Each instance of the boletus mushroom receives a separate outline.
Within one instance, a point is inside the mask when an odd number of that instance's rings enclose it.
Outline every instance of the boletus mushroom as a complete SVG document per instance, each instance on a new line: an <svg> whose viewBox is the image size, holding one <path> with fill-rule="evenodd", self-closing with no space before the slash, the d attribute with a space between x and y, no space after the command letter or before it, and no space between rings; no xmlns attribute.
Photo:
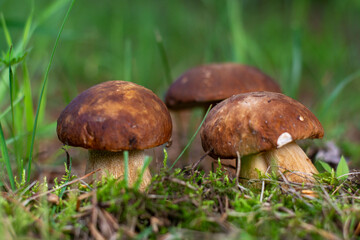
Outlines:
<svg viewBox="0 0 360 240"><path fill-rule="evenodd" d="M169 109L176 109L191 108L197 106L203 107L207 109L210 105L217 103L236 94L259 91L281 92L279 85L271 78L254 67L235 63L214 63L196 67L187 71L178 78L168 89L165 98L165 102Z"/></svg>
<svg viewBox="0 0 360 240"><path fill-rule="evenodd" d="M165 143L170 140L172 129L172 124L170 116L165 104L150 90L142 86L130 82L122 81L108 81L94 86L84 91L74 99L70 103L63 111L60 115L57 122L57 132L59 140L67 145L89 149L89 157L86 168L86 174L100 168L103 170L98 175L99 178L107 171L115 177L119 178L124 175L124 166L123 151L129 151L129 185L133 184L136 180L138 171L143 167L144 153L144 149L152 148ZM150 171L146 169L139 189L144 189L149 183L151 179Z"/></svg>
<svg viewBox="0 0 360 240"><path fill-rule="evenodd" d="M179 140L184 138L184 132L189 132L186 128L191 110L196 107L201 108L204 114L211 104L215 105L221 101L234 95L242 93L260 91L281 92L280 86L270 77L254 67L236 63L213 63L199 66L189 69L174 81L168 89L165 96L165 102L167 106L173 113L174 126L176 133L173 137L177 138L180 143L180 149L186 146L187 140ZM202 167L205 169L210 169L208 162L202 160ZM196 158L200 155L204 154L201 149L194 149L192 153L197 151ZM196 140L200 144L200 140L198 137Z"/></svg>
<svg viewBox="0 0 360 240"><path fill-rule="evenodd" d="M249 179L258 179L258 174L257 169L264 173L269 169L283 172L285 177L290 181L300 183L304 183L313 181L312 174L318 173L311 161L302 150L295 142L297 140L312 138L322 138L324 133L323 127L313 113L300 103L295 100L280 93L264 92L255 92L236 95L225 100L217 105L209 112L208 116L203 125L200 133L203 147L205 151L210 151L210 155L215 158L236 158L239 153L241 160L240 178Z"/></svg>

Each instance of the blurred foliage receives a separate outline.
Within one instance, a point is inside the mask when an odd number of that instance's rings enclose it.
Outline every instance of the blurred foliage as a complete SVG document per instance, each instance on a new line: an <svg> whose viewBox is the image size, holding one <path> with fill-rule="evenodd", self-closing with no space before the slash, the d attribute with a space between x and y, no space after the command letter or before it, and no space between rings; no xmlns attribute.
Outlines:
<svg viewBox="0 0 360 240"><path fill-rule="evenodd" d="M358 1L342 1L330 0L312 1L308 0L296 1L235 0L220 1L216 0L186 1L175 0L169 1L132 1L128 0L110 1L77 0L65 26L50 74L49 95L47 103L48 118L54 121L62 108L81 91L99 82L114 79L123 79L132 81L148 87L162 97L167 88L169 76L175 78L187 69L200 64L214 62L236 61L256 66L277 80L286 94L298 99L313 110L325 127L326 139L345 140L351 132L351 143L355 142L357 146L360 138L360 117L357 113L360 108L360 101L357 95L360 85L359 76L348 79L359 71L360 61L360 27L358 29L360 5ZM3 14L14 44L22 39L22 33L33 7L33 15L38 24L26 50L26 56L32 88L39 91L45 67L50 58L51 50L67 6L62 0L50 10L51 2L44 0L25 1L21 0L0 0L0 10ZM8 49L5 36L0 34L0 51L6 53ZM162 41L160 46L156 36L161 36ZM351 154L352 147L343 146ZM45 17L47 12L51 12L50 18ZM337 88L341 90L334 93Z"/></svg>

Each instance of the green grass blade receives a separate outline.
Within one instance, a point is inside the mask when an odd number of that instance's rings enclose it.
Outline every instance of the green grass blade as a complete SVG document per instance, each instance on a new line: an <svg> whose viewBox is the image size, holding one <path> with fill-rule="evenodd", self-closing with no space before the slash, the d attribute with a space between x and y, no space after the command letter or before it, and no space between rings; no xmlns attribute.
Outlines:
<svg viewBox="0 0 360 240"><path fill-rule="evenodd" d="M329 96L325 101L322 108L322 111L327 111L333 103L334 101L340 94L346 86L354 80L360 78L360 70L359 70L342 80L330 94Z"/></svg>
<svg viewBox="0 0 360 240"><path fill-rule="evenodd" d="M42 93L39 97L39 103L40 101L42 102L38 105L40 106L38 113L38 120L37 118L38 124L42 124L45 117L46 106L47 100L47 82L44 85L43 90L42 88ZM41 96L41 100L40 98Z"/></svg>
<svg viewBox="0 0 360 240"><path fill-rule="evenodd" d="M39 25L48 20L64 6L69 1L65 0L58 0L56 1L52 1L50 6L48 7L43 11L42 11L37 19L36 25Z"/></svg>
<svg viewBox="0 0 360 240"><path fill-rule="evenodd" d="M7 107L0 115L0 119L1 121L3 117L4 118L11 110L11 106ZM15 106L21 102L24 98L24 95L21 94L21 95L17 97L17 99L13 102L13 106Z"/></svg>
<svg viewBox="0 0 360 240"><path fill-rule="evenodd" d="M171 170L174 167L177 162L185 152L194 140L196 136L200 130L208 114L211 109L212 105L211 104L207 111L203 119L198 128L194 134L191 138L188 143L180 154L174 162L170 168Z"/></svg>
<svg viewBox="0 0 360 240"><path fill-rule="evenodd" d="M124 159L124 179L126 183L126 187L128 187L128 183L129 167L129 155L128 151L124 151L123 153Z"/></svg>
<svg viewBox="0 0 360 240"><path fill-rule="evenodd" d="M125 42L125 48L124 65L124 80L127 81L132 81L132 47L131 42L128 38Z"/></svg>
<svg viewBox="0 0 360 240"><path fill-rule="evenodd" d="M163 42L162 37L159 31L156 31L155 34L157 44L162 62L164 68L166 80L168 85L171 85L173 80L170 66L168 58L166 52Z"/></svg>
<svg viewBox="0 0 360 240"><path fill-rule="evenodd" d="M11 66L11 57L12 47L11 45L9 52L9 67L8 65L9 73L9 83L10 99L10 103L12 119L12 135L15 136L14 127L15 129L15 117L14 112L13 97L14 93L13 78L13 74Z"/></svg>
<svg viewBox="0 0 360 240"><path fill-rule="evenodd" d="M23 75L24 83L23 81L24 87L23 91L24 97L24 113L25 121L26 131L30 132L31 131L34 124L34 119L33 104L31 86L26 60L24 60L22 64L23 68ZM31 144L31 136L27 136L26 147L26 155L28 155L30 150Z"/></svg>
<svg viewBox="0 0 360 240"><path fill-rule="evenodd" d="M0 123L0 145L2 156L4 160L10 183L12 190L15 190L15 184L14 177L12 172L11 165L9 157L6 143L2 127L1 122Z"/></svg>
<svg viewBox="0 0 360 240"><path fill-rule="evenodd" d="M42 99L45 89L47 82L48 76L55 52L62 32L66 21L75 2L75 0L72 0L72 1L65 16L61 26L57 37L54 45L50 59L44 78L42 86L38 103L37 111L36 112L32 135L31 144L28 162L28 169L27 182L31 181L30 180L31 170L32 157L33 151L36 132L38 119L42 101Z"/></svg>
<svg viewBox="0 0 360 240"><path fill-rule="evenodd" d="M48 136L56 131L57 122L55 121L51 123L46 125L41 126L38 130L37 134L43 136ZM28 131L30 132L24 132L20 134L19 134L13 138L10 138L6 139L6 143L7 145L12 144L16 141L25 137L30 137L30 139L32 135L32 131Z"/></svg>
<svg viewBox="0 0 360 240"><path fill-rule="evenodd" d="M136 182L134 186L135 189L139 189L141 183L143 178L143 176L146 170L150 164L152 160L152 158L148 156L145 156L144 160L144 164L143 165L139 176L138 177Z"/></svg>
<svg viewBox="0 0 360 240"><path fill-rule="evenodd" d="M22 51L24 51L30 38L31 38L32 32L32 26L34 11L34 1L32 0L31 3L31 11L29 16L28 17L24 28L22 41L21 45Z"/></svg>
<svg viewBox="0 0 360 240"><path fill-rule="evenodd" d="M295 29L294 31L293 29L293 36L292 57L292 64L290 80L291 85L290 88L289 96L296 99L298 94L302 71L302 60L301 39L301 34L299 29Z"/></svg>
<svg viewBox="0 0 360 240"><path fill-rule="evenodd" d="M15 116L15 108L13 102L14 96L17 91L16 88L14 78L14 74L12 70L11 60L12 52L12 47L11 45L9 52L9 67L8 65L9 73L9 84L10 98L11 118L11 123L12 121L11 129L11 133L12 137L14 137L21 131L22 127L22 119L19 111L16 111L17 114ZM19 173L20 177L23 170L23 169L20 168L21 162L21 152L19 151L21 148L18 141L14 141L14 150L17 167L19 171Z"/></svg>
<svg viewBox="0 0 360 240"><path fill-rule="evenodd" d="M8 47L11 47L13 45L12 42L11 36L8 30L5 19L3 13L1 13L0 16L1 23L3 28L6 41L8 45Z"/></svg>
<svg viewBox="0 0 360 240"><path fill-rule="evenodd" d="M27 131L31 131L34 123L33 103L32 96L31 84L30 81L29 74L26 61L23 61L22 65L23 69L24 89L23 88L24 98L24 110L26 122L26 127Z"/></svg>
<svg viewBox="0 0 360 240"><path fill-rule="evenodd" d="M242 3L239 1L229 0L225 3L227 3L227 9L229 20L231 34L232 40L232 44L234 56L233 57L235 62L242 62L242 63L246 62L247 54L247 37L245 33L245 31L242 24Z"/></svg>

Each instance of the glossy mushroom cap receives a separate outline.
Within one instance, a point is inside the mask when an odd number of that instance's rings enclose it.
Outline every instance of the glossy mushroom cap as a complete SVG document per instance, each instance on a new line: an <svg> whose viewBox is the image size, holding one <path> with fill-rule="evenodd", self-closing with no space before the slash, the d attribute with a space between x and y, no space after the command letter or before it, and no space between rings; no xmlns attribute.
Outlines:
<svg viewBox="0 0 360 240"><path fill-rule="evenodd" d="M170 115L165 105L152 91L134 83L123 81L108 81L94 86L81 93L65 108L58 119L57 126L57 132L59 140L67 145L76 146L91 149L112 151L133 150L141 150L154 147L162 144L166 142L170 139L172 130L172 124Z"/></svg>
<svg viewBox="0 0 360 240"><path fill-rule="evenodd" d="M237 150L243 156L273 149L278 148L290 142L297 140L311 138L322 138L324 133L323 127L313 113L300 103L295 100L280 93L262 92L255 92L236 95L225 100L214 107L209 113L201 129L201 135L202 145L205 151L212 149L210 154L212 157L231 158L235 158Z"/></svg>
<svg viewBox="0 0 360 240"><path fill-rule="evenodd" d="M193 68L183 74L171 85L166 94L165 98L165 102L168 107L172 109L206 105L219 102L234 95L242 93L260 91L281 92L279 85L272 79L254 67L233 63L225 63L221 64L209 64Z"/></svg>

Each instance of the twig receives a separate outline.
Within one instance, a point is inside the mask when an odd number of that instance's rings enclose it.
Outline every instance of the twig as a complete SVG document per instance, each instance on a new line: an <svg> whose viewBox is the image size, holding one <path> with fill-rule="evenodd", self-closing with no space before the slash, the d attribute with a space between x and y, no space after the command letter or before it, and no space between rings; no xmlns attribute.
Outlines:
<svg viewBox="0 0 360 240"><path fill-rule="evenodd" d="M81 179L79 180L81 184L85 185L88 189L92 190L92 186L91 188L84 180Z"/></svg>
<svg viewBox="0 0 360 240"><path fill-rule="evenodd" d="M262 186L260 198L260 202L264 201L263 200L263 198L265 187L265 181L262 181Z"/></svg>
<svg viewBox="0 0 360 240"><path fill-rule="evenodd" d="M242 191L248 191L248 189L242 186L238 183L236 186Z"/></svg>
<svg viewBox="0 0 360 240"><path fill-rule="evenodd" d="M360 221L357 225L357 226L354 232L354 235L359 236L360 234Z"/></svg>
<svg viewBox="0 0 360 240"><path fill-rule="evenodd" d="M103 209L101 209L102 212L104 216L107 220L107 221L114 230L117 231L119 230L119 226L117 221L113 215L112 215L107 211Z"/></svg>
<svg viewBox="0 0 360 240"><path fill-rule="evenodd" d="M238 186L239 182L239 178L241 167L241 157L239 152L237 150L236 152L237 156L236 169L236 183Z"/></svg>
<svg viewBox="0 0 360 240"><path fill-rule="evenodd" d="M345 240L349 239L349 230L350 226L351 218L352 217L348 216L343 226L343 239L347 239Z"/></svg>
<svg viewBox="0 0 360 240"><path fill-rule="evenodd" d="M344 184L343 182L342 184L341 184L333 191L331 195L333 196Z"/></svg>
<svg viewBox="0 0 360 240"><path fill-rule="evenodd" d="M46 195L64 187L72 184L88 177L101 170L102 169L98 169L85 175L79 178L73 180L62 185L61 185L58 187L42 193L36 195L31 197L21 203L23 204L21 205L25 206L31 201L36 199L42 196Z"/></svg>
<svg viewBox="0 0 360 240"><path fill-rule="evenodd" d="M200 159L194 164L192 168L192 172L194 172L194 171L200 163L213 149L212 148L206 152L205 153L201 158L200 156Z"/></svg>
<svg viewBox="0 0 360 240"><path fill-rule="evenodd" d="M165 177L165 178L163 179L168 180L175 183L185 186L195 191L200 190L194 186L193 186L187 182L181 180L176 178Z"/></svg>
<svg viewBox="0 0 360 240"><path fill-rule="evenodd" d="M342 215L340 210L332 201L328 193L323 187L321 184L320 187L324 193L324 197L327 202L333 207L339 216L341 216Z"/></svg>
<svg viewBox="0 0 360 240"><path fill-rule="evenodd" d="M96 190L92 191L92 196L91 200L92 204L92 211L91 220L91 224L96 227L97 225L98 212L98 208L97 203L98 203L97 198L97 193L96 195L97 190L95 189Z"/></svg>
<svg viewBox="0 0 360 240"><path fill-rule="evenodd" d="M219 203L220 214L221 212L221 214L225 213L224 207L222 201L221 202L221 198L218 194L217 198Z"/></svg>
<svg viewBox="0 0 360 240"><path fill-rule="evenodd" d="M34 181L20 193L20 196L22 196L32 187L37 183L37 180Z"/></svg>
<svg viewBox="0 0 360 240"><path fill-rule="evenodd" d="M306 222L301 222L300 226L306 230L309 231L315 232L325 238L323 239L336 240L340 240L340 238L333 234L324 230L316 228L316 227L310 224L304 223Z"/></svg>
<svg viewBox="0 0 360 240"><path fill-rule="evenodd" d="M90 222L88 226L92 236L97 240L106 240L105 237L103 237L101 233L96 229L96 226L95 226L91 223Z"/></svg>
<svg viewBox="0 0 360 240"><path fill-rule="evenodd" d="M341 178L345 176L356 175L360 175L360 171L356 171L358 172L353 172L344 174L337 177L337 178Z"/></svg>

